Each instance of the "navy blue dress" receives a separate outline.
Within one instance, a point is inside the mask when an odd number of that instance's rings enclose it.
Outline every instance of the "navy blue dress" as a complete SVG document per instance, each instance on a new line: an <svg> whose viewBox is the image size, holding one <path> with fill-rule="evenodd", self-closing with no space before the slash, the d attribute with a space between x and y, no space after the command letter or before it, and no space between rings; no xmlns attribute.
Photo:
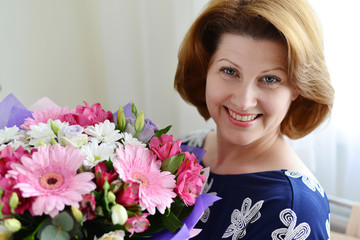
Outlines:
<svg viewBox="0 0 360 240"><path fill-rule="evenodd" d="M318 182L298 172L283 170L244 174L222 175L210 173L204 192L217 195L223 199L216 202L205 211L195 228L202 229L201 233L192 239L200 240L221 239L264 240L268 239L295 240L325 240L330 239L330 212L328 200L324 191ZM183 138L183 144L198 147L202 147L205 138L209 131L198 131Z"/></svg>

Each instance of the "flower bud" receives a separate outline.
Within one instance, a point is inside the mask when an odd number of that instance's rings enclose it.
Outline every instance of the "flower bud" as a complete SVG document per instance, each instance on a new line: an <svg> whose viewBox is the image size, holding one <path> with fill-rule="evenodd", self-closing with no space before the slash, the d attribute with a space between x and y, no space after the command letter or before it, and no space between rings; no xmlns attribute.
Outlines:
<svg viewBox="0 0 360 240"><path fill-rule="evenodd" d="M16 192L13 192L9 200L9 205L13 213L14 212L14 208L15 210L18 205L19 203L19 198Z"/></svg>
<svg viewBox="0 0 360 240"><path fill-rule="evenodd" d="M7 219L4 221L4 225L10 230L8 231L15 232L16 232L20 230L21 229L21 225L20 221L14 218L9 218L11 219Z"/></svg>
<svg viewBox="0 0 360 240"><path fill-rule="evenodd" d="M136 118L137 116L137 109L134 103L132 101L131 105L132 109L131 109L133 114L134 114Z"/></svg>
<svg viewBox="0 0 360 240"><path fill-rule="evenodd" d="M141 111L139 115L136 118L135 123L135 127L134 125L136 133L140 133L144 127L145 122L144 115L143 111Z"/></svg>
<svg viewBox="0 0 360 240"><path fill-rule="evenodd" d="M123 132L125 130L126 126L126 119L125 115L124 110L121 105L120 105L117 115L117 123L121 132Z"/></svg>
<svg viewBox="0 0 360 240"><path fill-rule="evenodd" d="M71 206L71 210L74 217L76 221L80 222L81 224L83 219L83 215L82 213L79 209L74 206Z"/></svg>
<svg viewBox="0 0 360 240"><path fill-rule="evenodd" d="M112 214L111 215L112 221L114 225L118 224L121 225L125 224L126 220L127 222L128 217L126 209L121 205L119 204L115 204L111 209Z"/></svg>
<svg viewBox="0 0 360 240"><path fill-rule="evenodd" d="M116 199L116 198L115 194L111 191L109 191L107 195L107 196L109 203L114 203Z"/></svg>
<svg viewBox="0 0 360 240"><path fill-rule="evenodd" d="M103 187L104 191L108 191L110 189L110 185L106 177L105 179L105 183L104 181Z"/></svg>

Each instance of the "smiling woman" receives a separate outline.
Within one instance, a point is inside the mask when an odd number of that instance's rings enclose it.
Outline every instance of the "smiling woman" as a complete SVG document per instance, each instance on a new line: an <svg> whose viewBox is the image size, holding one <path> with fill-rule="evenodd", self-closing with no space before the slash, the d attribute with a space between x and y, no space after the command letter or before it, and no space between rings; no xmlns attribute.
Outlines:
<svg viewBox="0 0 360 240"><path fill-rule="evenodd" d="M178 47L187 29L208 0L177 0L87 1L59 1L50 3L46 0L37 0L30 3L15 1L0 1L0 100L12 92L23 102L30 104L45 95L60 105L71 107L80 101L102 102L106 108L116 110L119 102L133 101L161 126L167 126L170 122L174 123L172 130L178 136L195 129L206 127L215 128L212 120L204 121L193 108L174 95L172 83L177 62L176 55ZM358 123L357 98L360 81L358 81L358 58L360 54L360 32L354 28L354 23L360 22L360 1L343 0L340 5L338 0L308 0L319 15L323 28L325 54L332 82L336 91L336 97L331 118L316 130L303 138L295 140L286 139L305 163L312 170L328 193L360 202L360 191L354 190L360 183L358 172L360 168L360 127ZM235 74L234 69L226 67L224 73ZM233 112L232 115L239 119L239 112Z"/></svg>
<svg viewBox="0 0 360 240"><path fill-rule="evenodd" d="M205 119L213 118L217 129L190 135L183 140L190 145L194 138L198 140L195 146L202 147L207 151L202 161L203 166L210 167L209 184L206 190L222 197L222 200L212 205L197 226L203 230L195 239L225 238L240 239L291 239L295 236L300 239L329 239L330 213L329 204L324 190L316 178L296 153L285 140L284 136L294 139L301 138L314 130L327 118L332 108L334 91L331 85L323 53L321 33L315 13L305 0L211 0L203 10L188 31L179 49L178 62L174 85L176 89L185 100L194 105ZM219 224L218 218L225 220Z"/></svg>

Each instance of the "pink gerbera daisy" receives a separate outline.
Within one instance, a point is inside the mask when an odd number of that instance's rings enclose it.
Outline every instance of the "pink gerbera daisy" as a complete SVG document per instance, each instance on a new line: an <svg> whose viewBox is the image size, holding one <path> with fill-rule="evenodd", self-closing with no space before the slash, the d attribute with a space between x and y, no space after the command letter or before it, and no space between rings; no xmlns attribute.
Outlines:
<svg viewBox="0 0 360 240"><path fill-rule="evenodd" d="M150 151L145 149L141 146L135 146L128 144L125 148L119 147L117 150L118 159L114 163L114 167L123 181L128 182L135 182L139 184L139 204L142 208L147 210L151 215L155 214L155 208L163 214L166 208L169 208L173 201L172 198L176 197L176 193L173 190L176 185L174 175L167 171L161 171L160 169L162 162L156 159L155 154Z"/></svg>
<svg viewBox="0 0 360 240"><path fill-rule="evenodd" d="M57 144L52 146L48 145L39 147L37 152L33 153L32 157L23 156L20 163L14 163L10 166L14 169L10 173L11 176L16 177L17 183L13 188L19 188L24 198L35 197L32 207L34 215L41 215L44 213L53 217L65 208L65 205L73 205L79 208L79 203L82 199L82 195L89 193L97 187L91 180L95 175L89 172L85 172L77 174L77 170L80 166L83 160L80 150L68 146L64 147Z"/></svg>
<svg viewBox="0 0 360 240"><path fill-rule="evenodd" d="M20 127L29 130L31 125L36 125L39 123L47 123L49 119L56 120L58 119L63 120L63 115L74 112L74 110L70 110L66 107L62 108L63 107L54 107L54 108L42 110L35 110L32 114L32 118L26 118L24 124Z"/></svg>

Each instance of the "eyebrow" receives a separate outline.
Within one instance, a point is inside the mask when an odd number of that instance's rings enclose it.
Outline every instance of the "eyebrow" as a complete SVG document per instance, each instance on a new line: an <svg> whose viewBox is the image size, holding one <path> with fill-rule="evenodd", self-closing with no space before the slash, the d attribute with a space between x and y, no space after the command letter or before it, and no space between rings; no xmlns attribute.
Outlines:
<svg viewBox="0 0 360 240"><path fill-rule="evenodd" d="M280 67L276 67L274 68L268 69L261 72L261 73L265 73L270 71L279 70L285 72L287 75L287 71L284 69ZM220 59L216 62L226 61L236 66L237 68L242 69L240 66L230 60L226 58L222 58Z"/></svg>
<svg viewBox="0 0 360 240"><path fill-rule="evenodd" d="M222 58L217 61L218 62L225 61L229 62L234 65L238 68L242 69L241 68L241 67L235 63L230 60L226 58Z"/></svg>
<svg viewBox="0 0 360 240"><path fill-rule="evenodd" d="M280 67L276 67L274 68L262 71L262 73L265 73L271 71L278 70L282 71L287 74L287 71Z"/></svg>

